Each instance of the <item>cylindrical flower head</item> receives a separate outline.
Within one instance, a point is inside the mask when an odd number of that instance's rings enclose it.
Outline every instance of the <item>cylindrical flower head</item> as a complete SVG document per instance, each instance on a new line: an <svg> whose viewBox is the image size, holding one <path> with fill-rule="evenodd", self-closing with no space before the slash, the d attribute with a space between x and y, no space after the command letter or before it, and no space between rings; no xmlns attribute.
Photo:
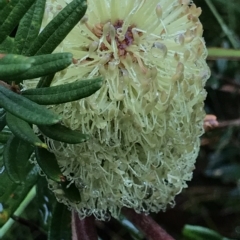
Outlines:
<svg viewBox="0 0 240 240"><path fill-rule="evenodd" d="M198 18L201 13L201 9L196 7L190 0L87 0L88 8L85 16L55 51L73 52L75 62L68 69L56 74L51 85L58 85L95 77L103 75L104 83L101 89L88 98L51 107L55 112L63 116L63 123L68 127L81 131L90 135L90 140L83 144L69 145L47 139L52 152L56 155L60 166L65 176L78 187L83 201L78 203L72 202L66 198L58 188L57 184L49 180L49 186L55 193L58 199L77 211L82 218L91 214L100 219L106 219L109 215L118 216L120 209L124 206L131 208L138 212L157 212L165 209L168 204L174 205L174 197L187 187L186 182L191 179L195 161L199 150L199 138L203 132L203 121L204 117L203 104L206 94L204 87L206 81L209 76L209 70L205 61L207 53L202 35L202 26ZM48 0L45 15L44 25L48 22L70 1L58 0Z"/></svg>

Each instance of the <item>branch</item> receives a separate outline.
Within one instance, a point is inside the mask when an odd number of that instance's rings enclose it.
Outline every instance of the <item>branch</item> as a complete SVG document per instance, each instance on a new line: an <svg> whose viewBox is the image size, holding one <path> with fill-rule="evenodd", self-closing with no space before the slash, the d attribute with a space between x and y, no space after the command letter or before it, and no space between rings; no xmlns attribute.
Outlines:
<svg viewBox="0 0 240 240"><path fill-rule="evenodd" d="M207 114L204 119L204 128L205 132L206 132L214 128L218 127L219 124L215 115L211 115L209 113L209 115Z"/></svg>
<svg viewBox="0 0 240 240"><path fill-rule="evenodd" d="M33 186L32 188L14 213L15 216L20 216L25 209L31 201L35 198L36 194L36 186ZM0 239L2 239L7 232L11 227L13 225L14 221L12 218L9 218L7 222L0 228Z"/></svg>
<svg viewBox="0 0 240 240"><path fill-rule="evenodd" d="M232 120L230 120L222 121L218 122L216 116L212 115L206 115L206 117L204 119L204 126L205 132L215 128L220 128L234 126L240 126L240 118Z"/></svg>
<svg viewBox="0 0 240 240"><path fill-rule="evenodd" d="M150 217L144 214L137 214L134 210L127 208L123 208L122 211L125 216L138 228L142 231L147 238L149 240L174 240L174 238L172 237L163 229Z"/></svg>
<svg viewBox="0 0 240 240"><path fill-rule="evenodd" d="M240 119L234 119L236 120L231 120L223 121L219 122L218 128L219 127L220 128L234 126L240 126Z"/></svg>
<svg viewBox="0 0 240 240"><path fill-rule="evenodd" d="M98 240L97 231L96 232L95 222L95 218L92 216L88 217L84 218L86 219L80 220L78 214L74 211L72 211L72 240Z"/></svg>

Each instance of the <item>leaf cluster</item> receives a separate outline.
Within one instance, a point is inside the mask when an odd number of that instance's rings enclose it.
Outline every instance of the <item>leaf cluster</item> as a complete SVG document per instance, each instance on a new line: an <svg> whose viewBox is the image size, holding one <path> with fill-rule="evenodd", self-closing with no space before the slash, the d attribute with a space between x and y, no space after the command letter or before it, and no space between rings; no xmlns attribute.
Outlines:
<svg viewBox="0 0 240 240"><path fill-rule="evenodd" d="M55 156L50 152L42 137L38 136L33 128L37 127L40 133L54 140L72 144L78 144L87 140L89 136L81 132L69 129L61 124L62 117L49 110L45 105L51 105L70 102L90 96L100 88L102 83L102 78L84 80L80 79L76 82L52 87L51 84L56 72L61 71L73 63L73 57L71 53L52 53L84 15L87 7L86 0L74 0L65 7L45 28L41 29L42 20L44 15L46 0L0 0L0 124L0 166L2 170L0 174L0 201L1 205L0 214L0 226L4 225L10 218L31 188L36 184L38 169L29 160L34 157L41 169L47 177L57 182L65 195L76 201L80 201L80 195L75 185L70 186L59 167ZM36 88L28 89L23 88L25 80L35 82L39 80Z"/></svg>

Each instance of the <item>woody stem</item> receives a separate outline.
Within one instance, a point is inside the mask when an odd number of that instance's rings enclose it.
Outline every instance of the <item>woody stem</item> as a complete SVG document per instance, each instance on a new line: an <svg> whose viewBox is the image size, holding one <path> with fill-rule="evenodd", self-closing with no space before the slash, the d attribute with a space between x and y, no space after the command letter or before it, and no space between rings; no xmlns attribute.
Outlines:
<svg viewBox="0 0 240 240"><path fill-rule="evenodd" d="M127 208L123 208L122 211L125 216L141 231L143 232L147 239L152 240L174 240L174 238L172 237L154 221L151 217L144 214L137 214L134 210Z"/></svg>
<svg viewBox="0 0 240 240"><path fill-rule="evenodd" d="M80 220L78 214L74 211L72 211L72 240L98 240L97 232L96 229L95 224L95 220L93 216L88 217L84 218L86 219Z"/></svg>

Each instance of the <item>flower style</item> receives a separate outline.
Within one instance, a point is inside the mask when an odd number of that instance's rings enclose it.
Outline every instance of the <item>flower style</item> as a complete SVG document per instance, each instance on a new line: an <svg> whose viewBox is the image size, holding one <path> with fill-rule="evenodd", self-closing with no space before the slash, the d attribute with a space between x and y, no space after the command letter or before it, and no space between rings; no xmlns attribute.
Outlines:
<svg viewBox="0 0 240 240"><path fill-rule="evenodd" d="M87 0L88 8L85 16L61 44L56 51L68 51L74 54L74 63L68 69L56 74L51 85L59 85L102 75L105 81L101 89L91 96L81 100L51 107L55 112L63 116L63 123L72 129L76 129L89 134L91 138L88 142L75 145L65 144L47 139L49 146L56 156L63 173L71 182L77 186L81 194L82 201L77 203L69 200L57 189L57 184L49 180L49 186L55 193L58 199L77 211L81 219L92 214L99 219L107 219L109 215L118 216L120 209L124 206L131 208L138 212L157 212L165 209L168 204L174 206L174 197L187 187L186 182L191 179L195 161L199 150L199 138L203 132L203 121L204 117L203 104L206 94L204 87L206 81L209 76L209 70L205 61L207 53L202 35L203 30L198 18L201 13L201 9L196 7L190 0ZM48 0L45 13L45 24L51 20L70 0Z"/></svg>

